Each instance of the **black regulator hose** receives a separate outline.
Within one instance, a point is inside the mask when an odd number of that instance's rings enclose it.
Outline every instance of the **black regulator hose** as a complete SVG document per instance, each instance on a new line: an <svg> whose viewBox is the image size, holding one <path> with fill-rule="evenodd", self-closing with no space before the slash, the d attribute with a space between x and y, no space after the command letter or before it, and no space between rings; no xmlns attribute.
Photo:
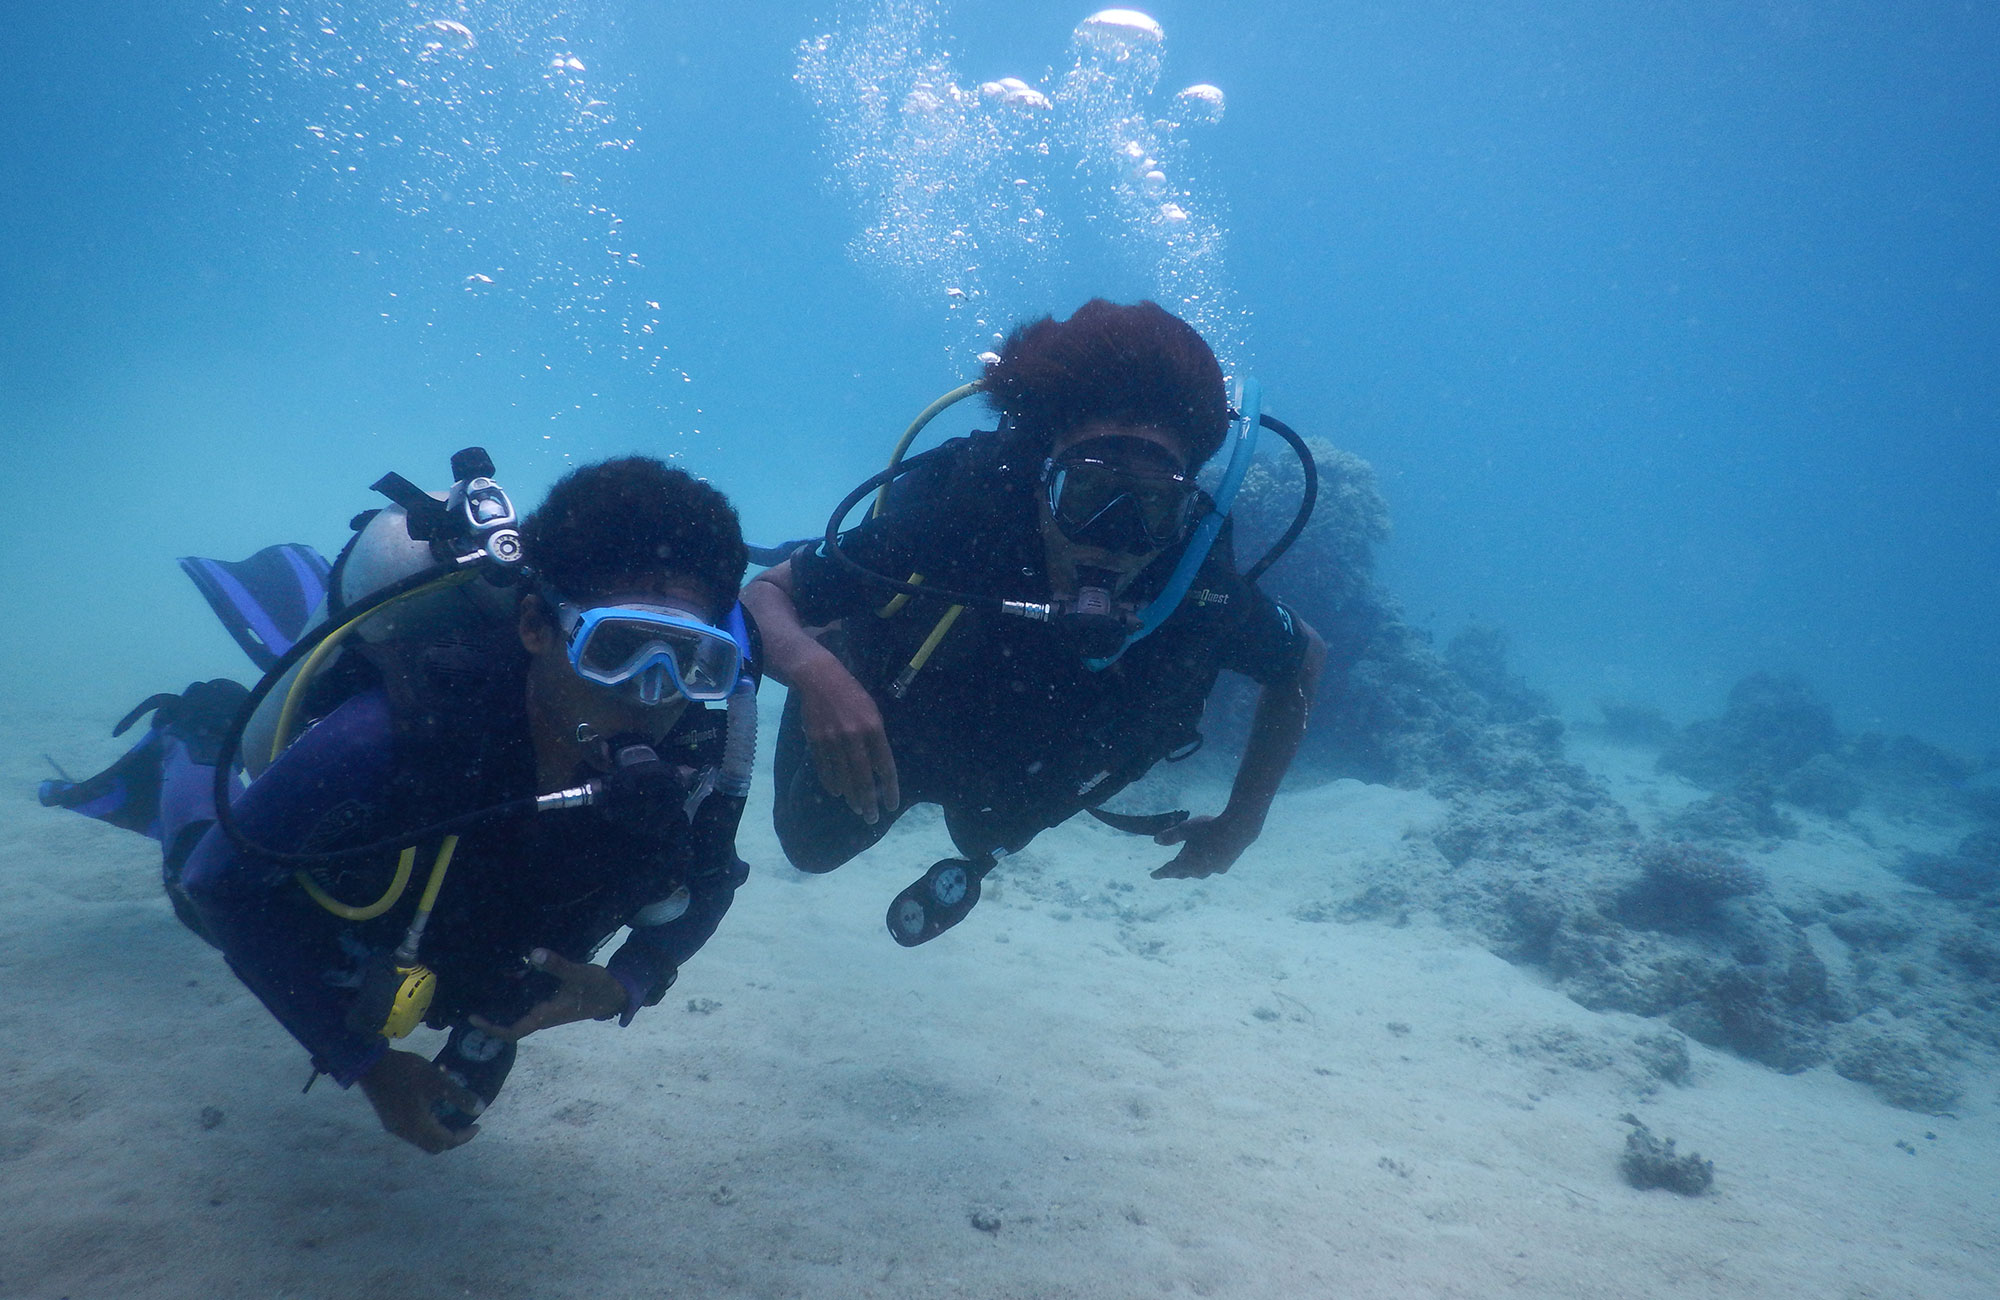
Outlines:
<svg viewBox="0 0 2000 1300"><path fill-rule="evenodd" d="M1289 527L1265 554L1242 575L1252 585L1291 547L1309 523L1318 496L1318 472L1315 460L1301 437L1288 425L1267 413L1261 413L1260 420L1261 426L1279 434L1291 447L1299 459L1304 477L1304 488L1300 505Z"/></svg>
<svg viewBox="0 0 2000 1300"><path fill-rule="evenodd" d="M898 580L866 568L847 554L840 544L841 525L849 512L865 497L919 466L943 448L937 448L920 455L894 464L871 476L843 498L829 519L823 539L823 550L854 575L876 586L906 595L936 598L951 604L994 610L1002 609L1004 602L998 597L973 595L934 586Z"/></svg>
<svg viewBox="0 0 2000 1300"><path fill-rule="evenodd" d="M532 796L459 816L351 848L301 853L282 851L257 842L239 825L233 810L235 771L245 732L258 709L287 674L337 631L395 600L466 569L463 564L440 564L412 575L377 592L357 611L345 609L339 619L331 618L295 643L250 691L225 735L214 769L213 793L217 825L238 851L261 860L295 866L322 866L399 850L417 840L452 833L491 818L535 810L538 801Z"/></svg>

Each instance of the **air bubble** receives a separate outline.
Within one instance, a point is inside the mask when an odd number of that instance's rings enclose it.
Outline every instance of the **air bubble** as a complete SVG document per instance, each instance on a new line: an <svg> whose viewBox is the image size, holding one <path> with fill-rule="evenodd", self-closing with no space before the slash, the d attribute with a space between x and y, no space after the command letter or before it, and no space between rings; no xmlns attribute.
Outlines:
<svg viewBox="0 0 2000 1300"><path fill-rule="evenodd" d="M1226 106L1226 99L1223 91L1214 85L1202 83L1182 89L1175 97L1175 103L1183 122L1213 124L1222 121Z"/></svg>
<svg viewBox="0 0 2000 1300"><path fill-rule="evenodd" d="M1023 80L1011 76L983 83L979 87L981 97L989 102L1016 108L1046 111L1053 107L1052 101L1045 94Z"/></svg>
<svg viewBox="0 0 2000 1300"><path fill-rule="evenodd" d="M1076 36L1106 49L1121 51L1139 47L1155 47L1163 42L1164 32L1159 23L1149 15L1137 10L1125 9L1105 9L1087 18L1076 28Z"/></svg>
<svg viewBox="0 0 2000 1300"><path fill-rule="evenodd" d="M960 307L976 300L981 315L1002 320L1038 314L1078 268L1102 264L1094 243L1105 241L1150 285L1149 294L1187 318L1224 357L1226 370L1239 368L1232 351L1242 318L1222 279L1222 233L1213 215L1221 205L1203 189L1182 120L1212 120L1219 112L1220 90L1192 87L1178 97L1160 91L1165 31L1150 15L1135 9L1099 10L1072 29L1072 67L1041 87L1015 76L976 81L958 76L943 26L944 0L887 0L798 47L797 79L820 116L834 172L861 210L849 253L902 281L913 300L932 303L960 359L984 342Z"/></svg>
<svg viewBox="0 0 2000 1300"><path fill-rule="evenodd" d="M427 24L428 28L453 39L458 49L471 49L476 47L477 42L471 29L466 25L458 21L445 19L435 19ZM432 43L425 48L434 49L442 48L441 44Z"/></svg>
<svg viewBox="0 0 2000 1300"><path fill-rule="evenodd" d="M237 65L219 65L207 83L218 153L239 152L270 135L292 147L301 169L283 190L322 202L313 209L376 230L375 202L387 204L412 222L410 238L385 246L374 261L406 301L420 293L437 302L510 297L522 308L560 320L587 354L630 313L615 302L643 256L611 211L593 202L614 164L598 150L622 154L635 148L632 137L604 139L614 119L610 84L582 88L586 48L569 36L573 14L563 6L441 5L451 16L430 17L412 0L384 1L356 22L357 7L219 6L215 38ZM660 346L615 335L631 358L655 359ZM468 257L495 270L452 278Z"/></svg>

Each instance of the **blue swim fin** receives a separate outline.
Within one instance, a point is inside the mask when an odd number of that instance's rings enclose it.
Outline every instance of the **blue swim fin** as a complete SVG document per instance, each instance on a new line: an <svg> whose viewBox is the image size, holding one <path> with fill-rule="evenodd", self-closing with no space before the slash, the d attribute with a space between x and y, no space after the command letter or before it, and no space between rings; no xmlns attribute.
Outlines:
<svg viewBox="0 0 2000 1300"><path fill-rule="evenodd" d="M164 787L171 783L170 769L211 768L219 761L224 740L249 691L229 678L193 683L181 694L161 693L149 697L130 711L113 729L114 737L123 734L150 712L152 724L130 750L104 771L79 782L68 777L40 782L37 795L42 806L62 807L156 839L164 839L165 829L188 821L184 805L190 796L203 799L214 785L206 775L192 782L179 782L174 796L163 799Z"/></svg>
<svg viewBox="0 0 2000 1300"><path fill-rule="evenodd" d="M153 695L131 711L112 731L120 736L150 711L154 722L131 749L109 768L80 782L64 777L39 783L38 797L43 806L62 807L159 839L166 824L179 820L179 807L163 807L163 788L198 787L175 779L169 769L213 766L219 759L221 743L248 691L228 678L193 684L183 693ZM328 562L309 545L275 544L235 563L187 556L178 561L227 629L259 669L268 672L303 634L312 615L326 600L330 570Z"/></svg>
<svg viewBox="0 0 2000 1300"><path fill-rule="evenodd" d="M272 545L241 561L226 562L196 557L180 557L179 564L210 604L219 619L260 670L267 672L302 635L311 616L326 599L330 569L328 562L309 545L292 543Z"/></svg>

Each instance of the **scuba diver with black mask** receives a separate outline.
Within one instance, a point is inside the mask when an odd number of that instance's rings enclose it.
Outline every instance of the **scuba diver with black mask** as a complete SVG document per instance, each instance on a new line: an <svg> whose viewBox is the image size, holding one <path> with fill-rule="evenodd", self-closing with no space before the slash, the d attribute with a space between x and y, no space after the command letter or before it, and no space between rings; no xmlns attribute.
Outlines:
<svg viewBox="0 0 2000 1300"><path fill-rule="evenodd" d="M880 840L907 805L938 802L960 857L940 862L891 903L888 929L905 946L926 942L967 915L993 865L1080 810L1180 849L1155 877L1203 877L1227 870L1256 838L1300 741L1325 654L1319 635L1253 583L1305 524L1315 480L1301 440L1240 395L1233 412L1215 355L1192 327L1150 301L1123 306L1097 299L1061 323L1047 317L1016 329L979 380L940 399L913 424L890 467L847 496L819 545L802 547L749 583L741 599L758 617L770 672L790 687L777 748L774 822L787 857L803 871L829 872ZM1225 809L1211 817L1119 815L1100 806L1162 760L1192 753L1204 703L1224 667L1249 676L1262 687L1254 723ZM1232 559L1227 511L1261 426L1280 430L1306 464L1308 494L1292 530L1245 578ZM1001 415L1001 426L901 460L914 434L944 405L977 392ZM1230 468L1214 499L1197 487L1194 474L1227 443ZM842 532L847 512L873 492L874 515Z"/></svg>
<svg viewBox="0 0 2000 1300"><path fill-rule="evenodd" d="M152 710L149 733L112 768L84 782L45 781L41 798L159 838L174 908L311 1054L313 1071L361 1088L387 1131L431 1153L469 1141L528 1033L579 1020L630 1019L663 997L682 964L711 937L748 872L734 848L754 747L755 636L735 599L748 560L735 511L715 488L649 457L622 458L572 470L520 526L484 452L470 448L452 461L457 482L444 502L392 473L376 485L394 504L356 518L357 535L330 570L307 546L282 545L239 563L182 562L267 675L253 692L223 678L145 701L119 728ZM451 1031L435 1061L391 1045L421 1023ZM603 965L591 960L608 938L629 924L630 936Z"/></svg>

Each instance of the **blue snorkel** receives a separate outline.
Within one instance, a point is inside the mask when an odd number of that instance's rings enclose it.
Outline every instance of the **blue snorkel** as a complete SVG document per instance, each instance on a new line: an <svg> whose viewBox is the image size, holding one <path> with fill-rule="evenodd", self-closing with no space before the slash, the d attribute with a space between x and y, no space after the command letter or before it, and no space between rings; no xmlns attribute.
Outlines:
<svg viewBox="0 0 2000 1300"><path fill-rule="evenodd" d="M1128 648L1158 628L1180 604L1205 561L1229 513L1254 456L1261 419L1261 386L1253 377L1240 380L1234 406L1238 416L1229 443L1231 451L1224 475L1213 497L1214 509L1195 526L1179 561L1162 591L1139 614L1139 625L1115 652L1104 658L1087 658L1084 662L1093 671L1101 671L1117 661Z"/></svg>

